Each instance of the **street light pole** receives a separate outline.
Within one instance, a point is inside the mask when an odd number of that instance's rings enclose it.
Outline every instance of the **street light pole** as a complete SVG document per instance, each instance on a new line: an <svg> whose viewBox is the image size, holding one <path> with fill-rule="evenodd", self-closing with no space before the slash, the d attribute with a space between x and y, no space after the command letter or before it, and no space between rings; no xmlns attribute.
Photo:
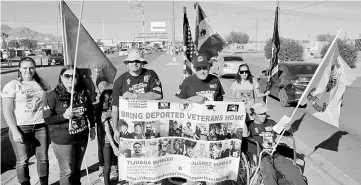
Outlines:
<svg viewBox="0 0 361 185"><path fill-rule="evenodd" d="M173 0L172 14L173 30L173 63L177 62L176 61L176 53L175 49L176 51L175 47L176 49L175 44L176 46L175 41L175 18L174 7L175 1Z"/></svg>
<svg viewBox="0 0 361 185"><path fill-rule="evenodd" d="M141 7L142 13L142 26L143 40L143 46L144 44L145 40L144 36L145 38L145 30L144 21L145 17L144 12L144 7L143 6Z"/></svg>

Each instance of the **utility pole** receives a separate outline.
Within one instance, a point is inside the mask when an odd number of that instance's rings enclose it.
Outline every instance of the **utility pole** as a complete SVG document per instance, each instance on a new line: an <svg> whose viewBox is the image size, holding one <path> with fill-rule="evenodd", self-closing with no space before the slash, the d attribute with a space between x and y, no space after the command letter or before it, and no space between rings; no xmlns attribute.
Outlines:
<svg viewBox="0 0 361 185"><path fill-rule="evenodd" d="M105 31L104 26L104 21L103 19L102 24L103 30L102 35L103 47L104 45L104 29Z"/></svg>
<svg viewBox="0 0 361 185"><path fill-rule="evenodd" d="M257 40L258 28L258 24L256 19L256 43L255 47L256 46L255 50L257 53Z"/></svg>
<svg viewBox="0 0 361 185"><path fill-rule="evenodd" d="M143 40L143 45L146 45L144 44L145 40L145 28L144 21L145 17L144 12L144 7L143 6L141 7L142 13L142 26Z"/></svg>

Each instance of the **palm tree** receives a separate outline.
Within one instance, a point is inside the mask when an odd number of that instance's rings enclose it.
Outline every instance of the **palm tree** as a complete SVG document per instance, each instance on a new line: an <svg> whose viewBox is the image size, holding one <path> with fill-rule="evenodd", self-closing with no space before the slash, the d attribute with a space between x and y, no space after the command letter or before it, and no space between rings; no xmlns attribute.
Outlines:
<svg viewBox="0 0 361 185"><path fill-rule="evenodd" d="M7 49L8 46L6 45L5 47L5 38L6 40L9 36L9 35L5 33L1 33L2 42L1 45L2 43L1 48L6 49Z"/></svg>

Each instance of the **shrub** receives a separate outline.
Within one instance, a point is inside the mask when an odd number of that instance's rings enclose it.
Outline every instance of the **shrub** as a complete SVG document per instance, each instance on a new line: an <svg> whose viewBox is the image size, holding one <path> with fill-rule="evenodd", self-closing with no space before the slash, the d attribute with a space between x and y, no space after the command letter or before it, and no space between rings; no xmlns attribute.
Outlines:
<svg viewBox="0 0 361 185"><path fill-rule="evenodd" d="M340 55L350 67L351 68L355 68L357 60L358 52L354 46L354 45L347 43L347 40L337 39L338 46ZM326 53L332 42L333 41L330 41L322 48L320 53L322 58L323 58Z"/></svg>
<svg viewBox="0 0 361 185"><path fill-rule="evenodd" d="M280 43L279 60L282 61L303 61L303 56L304 50L303 46L296 41L292 39L286 38L280 38ZM272 48L273 42L272 44L272 39L269 39L266 43L265 48L264 46L265 55L267 59L270 59L272 55L271 52L272 52Z"/></svg>

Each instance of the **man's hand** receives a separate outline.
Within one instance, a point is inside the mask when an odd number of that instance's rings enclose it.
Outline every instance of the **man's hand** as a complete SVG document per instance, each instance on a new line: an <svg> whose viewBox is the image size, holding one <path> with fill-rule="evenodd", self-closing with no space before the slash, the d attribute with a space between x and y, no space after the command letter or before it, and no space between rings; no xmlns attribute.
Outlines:
<svg viewBox="0 0 361 185"><path fill-rule="evenodd" d="M195 96L193 96L189 98L189 100L196 103L203 104L205 102L205 98L201 96L197 95Z"/></svg>
<svg viewBox="0 0 361 185"><path fill-rule="evenodd" d="M124 93L122 97L125 99L136 99L137 98L136 94L132 93L128 91Z"/></svg>

